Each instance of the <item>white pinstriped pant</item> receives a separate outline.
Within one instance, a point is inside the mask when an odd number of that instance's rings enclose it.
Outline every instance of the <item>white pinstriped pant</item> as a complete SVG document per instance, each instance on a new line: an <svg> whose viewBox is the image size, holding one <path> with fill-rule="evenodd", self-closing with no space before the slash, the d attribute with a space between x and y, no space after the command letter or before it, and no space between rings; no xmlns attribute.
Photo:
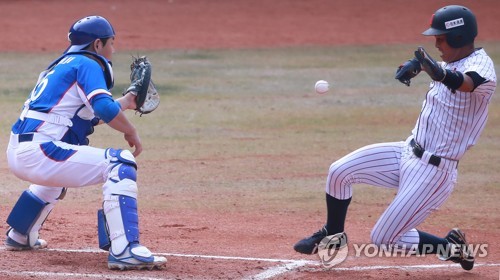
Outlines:
<svg viewBox="0 0 500 280"><path fill-rule="evenodd" d="M379 245L402 245L410 246L419 242L418 234L415 228L425 220L430 214L444 203L451 193L456 182L457 176L457 161L443 159L439 167L427 163L414 155L409 144L410 137L406 141L375 144L363 147L347 155L330 165L326 186L326 193L338 199L349 199L352 195L352 184L360 183L383 187L398 189L396 196L381 216L372 230L371 237L373 243Z"/></svg>

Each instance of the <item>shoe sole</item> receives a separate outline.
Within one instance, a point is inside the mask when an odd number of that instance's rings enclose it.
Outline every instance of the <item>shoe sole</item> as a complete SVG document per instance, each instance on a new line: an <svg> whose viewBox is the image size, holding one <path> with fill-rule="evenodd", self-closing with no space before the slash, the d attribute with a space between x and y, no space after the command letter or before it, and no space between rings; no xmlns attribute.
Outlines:
<svg viewBox="0 0 500 280"><path fill-rule="evenodd" d="M24 251L35 250L39 250L47 248L47 246L38 246L34 247L24 246L13 245L5 243L4 242L5 250L8 251Z"/></svg>
<svg viewBox="0 0 500 280"><path fill-rule="evenodd" d="M5 245L5 250L8 251L24 251L33 250L33 248L27 247L20 247Z"/></svg>
<svg viewBox="0 0 500 280"><path fill-rule="evenodd" d="M318 249L319 242L318 244L317 242L311 251L306 250L300 246L295 245L294 248L295 251L302 254L309 255L313 255L317 253Z"/></svg>
<svg viewBox="0 0 500 280"><path fill-rule="evenodd" d="M465 270L472 270L474 266L474 263L475 259L473 258L471 259L465 259L460 261L460 263L461 267Z"/></svg>
<svg viewBox="0 0 500 280"><path fill-rule="evenodd" d="M108 263L108 268L111 270L122 270L120 271L129 270L151 270L156 269L160 270L166 265L166 261L165 263L141 264L138 264L134 265L134 264L114 263Z"/></svg>
<svg viewBox="0 0 500 280"><path fill-rule="evenodd" d="M474 266L475 258L469 255L467 259L463 259L459 262L461 266L464 270L472 270ZM468 243L466 242L465 234L460 230L456 228L455 228L451 230L456 233L457 237L458 236L463 240L465 241L466 245L468 245Z"/></svg>

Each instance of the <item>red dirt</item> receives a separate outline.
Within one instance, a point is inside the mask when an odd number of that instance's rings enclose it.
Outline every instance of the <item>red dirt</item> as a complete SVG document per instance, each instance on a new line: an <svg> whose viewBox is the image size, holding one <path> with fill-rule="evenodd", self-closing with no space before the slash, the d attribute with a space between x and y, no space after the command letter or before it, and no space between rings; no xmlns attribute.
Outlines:
<svg viewBox="0 0 500 280"><path fill-rule="evenodd" d="M63 51L67 45L66 35L71 24L78 19L86 15L99 14L107 18L112 22L117 34L117 50L180 48L252 48L315 45L378 44L389 44L413 42L417 43L423 40L421 33L427 27L431 14L439 7L452 3L451 1L411 1L399 0L375 1L367 0L347 1L315 0L302 1L296 0L282 0L268 1L264 0L242 1L219 0L213 1L183 0L149 0L140 4L136 1L127 0L121 1L72 1L54 0L40 1L20 0L16 1L0 1L0 9L4 12L0 20L2 32L0 51L36 52L41 51ZM500 23L496 8L498 3L494 0L481 1L452 1L469 6L476 13L480 29L478 41L500 40L500 34L497 30Z"/></svg>
<svg viewBox="0 0 500 280"><path fill-rule="evenodd" d="M194 0L110 1L71 1L55 0L39 1L0 1L0 9L4 12L0 20L1 35L0 52L61 52L67 47L66 34L71 24L77 19L90 14L99 14L112 21L117 34L116 51L140 49L147 50L167 49L244 48L260 48L294 46L419 43L426 39L419 34L428 26L430 16L437 8L451 3L450 1L362 0L353 1L319 0L272 0L233 1L227 0L201 1ZM155 219L166 214L161 212L141 212L142 237L153 250L163 252L178 252L208 255L228 255L265 258L296 259L304 258L292 252L291 246L302 233L289 233L290 228L314 228L317 224L317 217L300 217L299 213L254 213L203 213L210 216L209 221L195 212L191 213L169 213L169 223L157 225ZM2 252L0 259L0 276L7 271L40 271L119 275L124 273L107 271L103 253L72 253L45 251L32 254ZM130 277L204 278L239 278L260 273L276 263L235 260L210 259L169 257L168 268L163 271L141 272L127 272ZM94 213L88 209L71 208L71 218L64 214L70 207L63 203L51 217L43 231L49 236L52 248L84 248L85 244L96 244ZM379 270L344 273L335 271L312 271L310 266L283 275L279 278L355 279L362 278L379 279L422 278L418 271L393 270L389 272ZM480 31L477 41L500 41L500 20L497 0L452 2L469 6L477 15ZM498 266L465 272L460 269L436 270L432 278L462 279L498 278ZM385 259L377 258L354 261L349 265L381 265L442 264L428 257L423 259ZM369 234L369 223L348 221L351 230L350 241L365 243ZM499 233L488 233L486 229L478 229L469 233L473 237L481 236L485 240L499 240ZM31 276L9 274L1 279L31 279ZM154 227L167 228L168 236L156 236ZM7 214L10 209L2 208L2 212ZM354 210L351 216L362 215ZM499 262L488 257L485 261ZM72 223L65 223L70 218Z"/></svg>

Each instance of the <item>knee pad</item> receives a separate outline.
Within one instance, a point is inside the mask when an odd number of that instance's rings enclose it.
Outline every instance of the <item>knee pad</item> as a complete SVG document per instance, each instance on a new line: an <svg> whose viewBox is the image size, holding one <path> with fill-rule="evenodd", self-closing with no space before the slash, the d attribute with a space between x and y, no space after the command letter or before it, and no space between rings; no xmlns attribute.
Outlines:
<svg viewBox="0 0 500 280"><path fill-rule="evenodd" d="M133 181L137 181L137 174L136 170L133 166L126 164L121 164L117 166L118 168L118 178L120 181L125 179L129 179Z"/></svg>
<svg viewBox="0 0 500 280"><path fill-rule="evenodd" d="M38 239L38 232L45 220L52 210L55 204L45 202L39 198L30 191L26 190L22 194L16 203L8 217L7 222L14 230L23 235L27 236L30 246L34 246L34 245Z"/></svg>
<svg viewBox="0 0 500 280"><path fill-rule="evenodd" d="M105 157L110 160L110 164L112 164L116 165L122 163L130 165L137 169L137 165L135 159L133 155L130 151L121 149L117 149L109 148L105 151Z"/></svg>
<svg viewBox="0 0 500 280"><path fill-rule="evenodd" d="M135 198L122 195L111 195L104 198L103 209L98 211L98 227L99 247L104 250L111 250L114 255L121 255L130 243L135 242L139 243L139 228L138 219L137 202Z"/></svg>
<svg viewBox="0 0 500 280"><path fill-rule="evenodd" d="M127 150L116 150L111 148L106 150L106 157L110 159L111 168L110 166L107 180L103 187L103 191L104 195L123 195L135 198L137 197L137 183L136 185L137 175L136 170L137 166L135 159L131 152Z"/></svg>

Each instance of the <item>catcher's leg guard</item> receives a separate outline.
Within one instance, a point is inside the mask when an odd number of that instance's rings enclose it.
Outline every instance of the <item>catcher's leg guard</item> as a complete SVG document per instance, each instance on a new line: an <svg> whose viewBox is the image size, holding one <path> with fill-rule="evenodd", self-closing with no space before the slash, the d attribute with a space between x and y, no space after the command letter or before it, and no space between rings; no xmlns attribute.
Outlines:
<svg viewBox="0 0 500 280"><path fill-rule="evenodd" d="M103 209L99 209L97 213L98 223L98 234L99 248L108 252L111 245L111 241L109 237L109 232L107 226L105 215Z"/></svg>
<svg viewBox="0 0 500 280"><path fill-rule="evenodd" d="M108 225L109 235L111 242L110 252L116 255L122 255L129 243L134 242L139 242L139 232L138 225L137 206L136 199L121 195L112 195L110 196L106 196L104 202L104 211L106 223Z"/></svg>
<svg viewBox="0 0 500 280"><path fill-rule="evenodd" d="M106 149L106 158L108 158L110 162L110 168L107 180L103 186L103 196L117 194L115 195L124 195L135 198L137 197L136 171L137 167L134 157L130 151L125 150Z"/></svg>
<svg viewBox="0 0 500 280"><path fill-rule="evenodd" d="M46 202L33 193L31 190L24 191L16 203L8 217L7 222L10 226L7 232L7 239L5 243L7 250L24 250L45 248L48 244L43 240L38 238L39 234L39 230L54 207L58 199L62 199L66 189L57 188L53 190L60 195L59 197L51 202Z"/></svg>
<svg viewBox="0 0 500 280"><path fill-rule="evenodd" d="M103 207L104 215L107 227L109 239L111 244L109 248L108 265L109 269L118 269L122 270L131 269L148 269L159 268L166 263L166 258L155 256L145 247L139 244L139 235L137 203L135 198L122 195L105 196ZM101 226L100 228L105 230L107 228ZM99 244L105 246L106 242ZM98 235L103 236L102 232Z"/></svg>
<svg viewBox="0 0 500 280"><path fill-rule="evenodd" d="M109 173L107 181L104 186L104 196L103 209L98 212L98 217L99 245L101 249L109 249L108 266L111 269L150 269L162 267L166 262L166 258L155 256L145 247L139 244L139 232L137 202L136 167L134 159L131 153L127 151L108 149L107 153L111 158L112 167Z"/></svg>

